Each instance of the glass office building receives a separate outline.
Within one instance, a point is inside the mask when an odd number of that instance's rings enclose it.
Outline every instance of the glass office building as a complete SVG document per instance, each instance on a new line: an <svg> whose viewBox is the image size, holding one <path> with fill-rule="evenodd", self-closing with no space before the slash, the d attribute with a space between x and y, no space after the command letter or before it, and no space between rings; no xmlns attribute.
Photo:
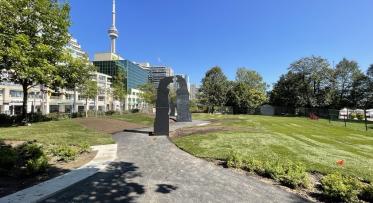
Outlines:
<svg viewBox="0 0 373 203"><path fill-rule="evenodd" d="M112 60L108 61L93 61L93 64L97 67L98 71L98 72L106 74L112 76L114 79L118 72L118 71L123 70L123 72L125 76L123 81L128 91L131 89L137 89L139 86L144 84L148 82L148 71L135 64L128 60Z"/></svg>

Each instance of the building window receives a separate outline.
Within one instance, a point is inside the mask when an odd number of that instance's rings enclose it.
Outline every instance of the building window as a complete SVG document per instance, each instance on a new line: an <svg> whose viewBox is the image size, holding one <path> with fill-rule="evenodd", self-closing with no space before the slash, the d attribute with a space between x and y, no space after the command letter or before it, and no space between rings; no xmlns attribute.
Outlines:
<svg viewBox="0 0 373 203"><path fill-rule="evenodd" d="M59 112L59 106L57 105L50 105L49 108L50 113L55 113Z"/></svg>
<svg viewBox="0 0 373 203"><path fill-rule="evenodd" d="M11 90L10 91L10 96L16 98L24 97L23 96L23 91Z"/></svg>
<svg viewBox="0 0 373 203"><path fill-rule="evenodd" d="M99 96L98 99L98 101L105 101L105 96Z"/></svg>

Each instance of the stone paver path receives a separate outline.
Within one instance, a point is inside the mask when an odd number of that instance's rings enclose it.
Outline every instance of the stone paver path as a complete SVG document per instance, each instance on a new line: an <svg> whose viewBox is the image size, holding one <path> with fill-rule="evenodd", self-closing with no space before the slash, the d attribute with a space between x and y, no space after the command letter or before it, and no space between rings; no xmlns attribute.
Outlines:
<svg viewBox="0 0 373 203"><path fill-rule="evenodd" d="M264 183L254 178L237 173L229 169L222 168L204 160L195 157L179 149L164 136L151 137L144 133L124 132L113 135L118 145L118 159L108 170L99 173L61 192L46 200L46 202L162 202L249 202L304 202L307 201L294 194L289 193L278 187ZM182 127L186 124L177 123L170 128L173 129Z"/></svg>

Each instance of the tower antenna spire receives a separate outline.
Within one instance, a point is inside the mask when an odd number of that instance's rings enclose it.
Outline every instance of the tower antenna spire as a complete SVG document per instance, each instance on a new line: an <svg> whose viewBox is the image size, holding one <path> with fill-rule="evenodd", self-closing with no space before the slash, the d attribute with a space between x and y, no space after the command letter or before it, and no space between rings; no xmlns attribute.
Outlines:
<svg viewBox="0 0 373 203"><path fill-rule="evenodd" d="M116 53L116 39L118 38L119 34L119 33L116 27L116 15L115 0L113 0L112 3L112 26L109 28L108 33L111 40L111 53Z"/></svg>

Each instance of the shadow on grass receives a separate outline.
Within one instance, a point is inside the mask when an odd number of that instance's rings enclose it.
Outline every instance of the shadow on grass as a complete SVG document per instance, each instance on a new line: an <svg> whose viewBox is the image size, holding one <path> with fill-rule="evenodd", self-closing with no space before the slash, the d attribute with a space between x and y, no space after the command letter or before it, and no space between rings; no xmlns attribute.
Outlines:
<svg viewBox="0 0 373 203"><path fill-rule="evenodd" d="M141 195L145 193L145 190L143 185L134 182L130 182L129 179L141 176L141 173L137 172L138 169L139 168L132 163L126 162L114 162L104 171L98 173L88 178L69 187L63 191L43 201L44 202L133 202Z"/></svg>

